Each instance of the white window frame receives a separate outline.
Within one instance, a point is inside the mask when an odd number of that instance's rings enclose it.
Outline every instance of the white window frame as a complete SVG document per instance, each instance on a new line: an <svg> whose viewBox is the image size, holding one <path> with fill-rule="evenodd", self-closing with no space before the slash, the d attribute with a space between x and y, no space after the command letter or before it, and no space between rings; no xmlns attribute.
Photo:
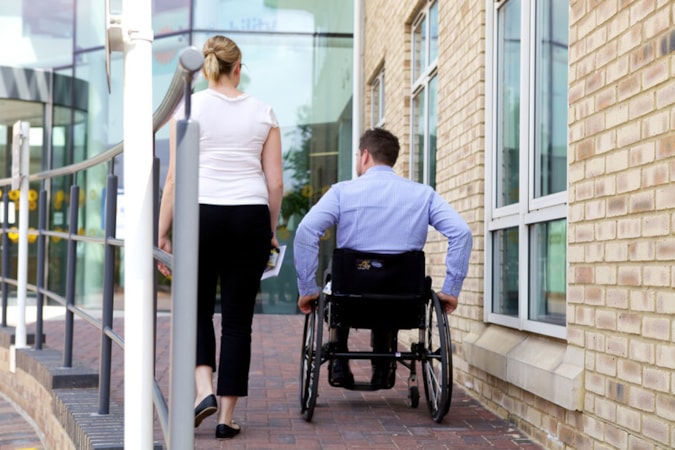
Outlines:
<svg viewBox="0 0 675 450"><path fill-rule="evenodd" d="M384 127L385 123L385 73L384 66L383 64L371 81L369 85L371 106L370 125L372 127ZM376 97L376 93L379 101L375 104L374 100Z"/></svg>
<svg viewBox="0 0 675 450"><path fill-rule="evenodd" d="M426 66L422 67L419 75L415 79L415 57L416 49L415 33L418 26L424 20L430 17L429 11L434 5L439 9L438 0L428 0L425 5L420 11L411 28L411 61L410 74L411 78L410 127L410 150L409 179L416 179L415 166L415 149L416 123L415 98L419 95L424 95L424 108L423 115L424 135L422 152L423 156L422 164L423 170L422 180L415 180L425 184L435 185L435 180L431 180L429 172L430 162L429 107L429 90L430 82L437 76L438 68L438 54L432 60L428 60L431 53L430 49L431 43L431 27L428 21L425 32L425 47L423 51Z"/></svg>
<svg viewBox="0 0 675 450"><path fill-rule="evenodd" d="M521 36L520 87L520 113L519 202L502 207L497 207L496 185L499 181L496 165L498 138L496 131L497 125L498 63L497 59L498 39L498 12L509 0L486 0L486 141L487 149L485 161L486 194L485 247L485 274L484 321L562 339L567 338L567 327L529 319L530 303L530 231L533 224L568 218L567 190L535 199L533 162L535 146L534 132L535 90L536 9L534 0L521 0ZM519 296L517 317L497 313L493 311L493 233L497 231L517 227L519 239L518 254L518 286Z"/></svg>

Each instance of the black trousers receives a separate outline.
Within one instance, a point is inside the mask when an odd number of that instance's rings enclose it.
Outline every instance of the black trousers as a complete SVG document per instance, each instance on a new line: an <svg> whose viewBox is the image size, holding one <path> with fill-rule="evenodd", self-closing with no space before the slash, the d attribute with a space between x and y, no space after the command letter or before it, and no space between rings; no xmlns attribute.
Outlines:
<svg viewBox="0 0 675 450"><path fill-rule="evenodd" d="M218 282L220 281L220 295L222 311L219 361L216 393L220 396L246 396L248 392L248 379L251 356L251 339L253 314L261 276L269 256L271 236L269 208L265 205L222 206L218 205L200 205L197 318L197 340L196 365L210 365L216 372L216 342L213 320Z"/></svg>
<svg viewBox="0 0 675 450"><path fill-rule="evenodd" d="M381 329L371 329L371 345L374 353L389 353L395 351L397 347L397 330ZM349 327L339 326L335 328L336 332L336 350L339 352L348 352L348 345ZM387 359L373 359L372 362L373 367L378 367L386 368L391 367L391 360Z"/></svg>

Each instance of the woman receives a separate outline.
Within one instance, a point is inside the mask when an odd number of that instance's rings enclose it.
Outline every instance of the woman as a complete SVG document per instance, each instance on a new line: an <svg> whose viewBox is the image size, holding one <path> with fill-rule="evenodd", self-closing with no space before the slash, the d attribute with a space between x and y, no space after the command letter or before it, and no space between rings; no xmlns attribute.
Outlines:
<svg viewBox="0 0 675 450"><path fill-rule="evenodd" d="M199 164L199 199L200 207L198 290L195 428L206 418L218 411L217 438L230 438L239 433L240 428L232 419L237 399L248 394L248 378L251 354L251 330L255 302L261 277L272 247L279 247L274 235L283 194L281 140L278 123L270 106L259 100L238 90L241 73L241 51L233 41L217 34L203 45L204 63L202 71L208 82L208 89L192 94L191 118L200 124ZM184 115L179 109L171 126L171 156L161 204L159 223L159 248L171 253L170 231L173 215L175 142L175 119ZM216 364L216 345L213 320L216 293L219 278L221 289L222 323L216 394L220 397L216 402L212 382Z"/></svg>

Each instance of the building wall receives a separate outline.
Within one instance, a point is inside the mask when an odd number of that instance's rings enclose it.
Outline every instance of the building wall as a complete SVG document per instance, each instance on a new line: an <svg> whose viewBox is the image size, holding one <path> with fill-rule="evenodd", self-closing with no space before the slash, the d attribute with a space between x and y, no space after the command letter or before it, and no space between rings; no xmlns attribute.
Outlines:
<svg viewBox="0 0 675 450"><path fill-rule="evenodd" d="M618 448L673 448L675 444L675 329L673 319L675 312L675 134L675 4L671 1L572 1L570 10L569 131L569 229L568 343L585 349L585 388L583 430L590 439Z"/></svg>
<svg viewBox="0 0 675 450"><path fill-rule="evenodd" d="M462 214L474 232L474 247L458 310L452 314L454 381L502 417L508 417L548 449L662 449L675 447L675 264L675 25L675 2L664 0L619 1L570 1L569 94L567 341L522 333L484 323L484 269L485 91L486 5L485 1L439 2L439 77L437 190ZM410 28L422 1L368 0L364 2L364 37L365 127L369 126L370 106L367 84L385 64L385 127L399 136L403 151L395 170L408 177L410 134ZM499 335L538 342L531 350L560 349L571 364L556 369L579 368L578 391L554 392L555 397L580 397L579 402L551 400L468 362L475 359L467 342L489 329L498 330ZM443 281L446 241L432 231L426 248L428 268L437 289Z"/></svg>

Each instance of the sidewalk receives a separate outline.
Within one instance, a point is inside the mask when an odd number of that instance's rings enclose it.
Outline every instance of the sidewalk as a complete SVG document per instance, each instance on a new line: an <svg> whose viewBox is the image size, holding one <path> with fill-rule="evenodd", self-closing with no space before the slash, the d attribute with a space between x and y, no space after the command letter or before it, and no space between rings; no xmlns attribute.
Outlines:
<svg viewBox="0 0 675 450"><path fill-rule="evenodd" d="M371 392L359 392L330 387L326 381L327 366L322 366L318 400L312 422L308 423L302 418L299 408L299 363L304 315L256 315L253 326L253 350L250 378L249 396L240 400L235 411L235 419L243 428L242 433L231 440L215 440L216 415L207 418L195 432L195 449L346 449L357 448L380 449L541 449L524 434L507 421L500 419L482 407L455 384L450 411L441 424L433 422L426 407L423 387L420 383L420 407L411 409L406 403L408 369L399 365L394 389ZM0 395L0 450L40 448L36 432ZM75 346L72 357L87 366L97 368L99 336L86 322L77 320L75 324ZM162 314L158 319L157 376L165 397L168 391L168 377L170 316ZM112 402L123 404L123 354L113 346ZM44 323L48 347L61 349L63 345L63 320L51 320ZM368 378L370 372L367 361L351 362L357 380ZM359 330L349 336L355 346L368 344L369 332ZM124 318L115 318L115 330L123 330ZM155 440L164 442L156 420ZM215 324L219 328L219 314ZM5 426L11 422L18 425Z"/></svg>

